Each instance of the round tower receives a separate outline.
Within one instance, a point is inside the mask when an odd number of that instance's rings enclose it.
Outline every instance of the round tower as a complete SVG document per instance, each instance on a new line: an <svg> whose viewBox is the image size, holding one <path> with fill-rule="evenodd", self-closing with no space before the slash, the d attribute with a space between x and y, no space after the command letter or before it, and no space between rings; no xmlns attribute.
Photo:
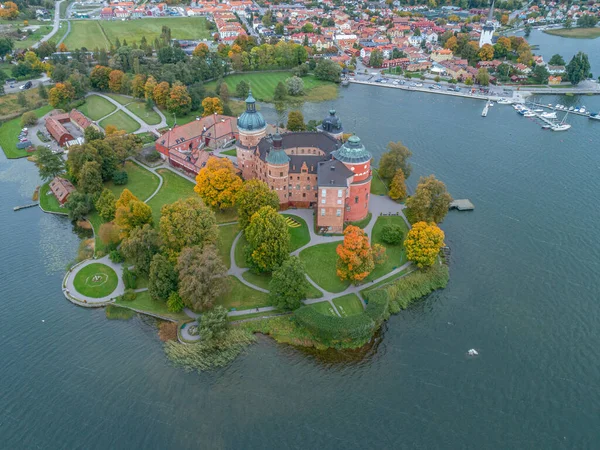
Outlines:
<svg viewBox="0 0 600 450"><path fill-rule="evenodd" d="M318 131L325 132L329 134L338 140L342 138L343 134L343 129L341 120L336 116L336 111L333 109L331 109L328 116L324 119L321 124L317 127Z"/></svg>
<svg viewBox="0 0 600 450"><path fill-rule="evenodd" d="M239 133L239 137L236 148L236 153L238 161L238 166L242 172L243 179L249 179L254 178L255 164L255 149L259 142L266 135L266 123L261 113L256 110L256 101L253 97L250 91L246 100L246 110L237 120L237 125Z"/></svg>
<svg viewBox="0 0 600 450"><path fill-rule="evenodd" d="M372 156L366 149L357 136L353 135L337 150L332 153L333 157L344 164L350 170L354 173L348 196L347 195L344 221L355 221L364 219L367 216L371 182L371 169L370 167Z"/></svg>
<svg viewBox="0 0 600 450"><path fill-rule="evenodd" d="M283 141L280 134L276 133L272 139L272 145L265 158L267 169L267 183L270 189L276 192L279 198L280 206L289 203L288 192L289 163L290 159L283 148Z"/></svg>

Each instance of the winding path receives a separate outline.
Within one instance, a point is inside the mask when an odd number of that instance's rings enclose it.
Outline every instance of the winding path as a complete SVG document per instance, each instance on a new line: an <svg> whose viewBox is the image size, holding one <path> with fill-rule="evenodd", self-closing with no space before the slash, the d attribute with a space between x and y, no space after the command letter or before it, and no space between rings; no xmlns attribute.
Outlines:
<svg viewBox="0 0 600 450"><path fill-rule="evenodd" d="M64 0L61 0L55 3L55 11L53 27L52 31L48 34L41 38L39 42L33 44L32 48L38 48L41 43L47 41L56 34L59 28L60 24L60 7Z"/></svg>

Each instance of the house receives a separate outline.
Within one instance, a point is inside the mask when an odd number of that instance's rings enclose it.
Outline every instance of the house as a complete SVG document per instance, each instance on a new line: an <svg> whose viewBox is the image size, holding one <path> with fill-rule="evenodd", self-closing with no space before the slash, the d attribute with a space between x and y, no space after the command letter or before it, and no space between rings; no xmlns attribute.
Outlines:
<svg viewBox="0 0 600 450"><path fill-rule="evenodd" d="M562 66L548 65L547 68L550 74L554 75L563 73L566 71L566 67L564 66Z"/></svg>
<svg viewBox="0 0 600 450"><path fill-rule="evenodd" d="M91 126L97 129L99 128L92 121L79 111L74 108L70 113L56 114L48 116L45 120L45 125L47 130L60 146L65 146L70 141L75 139L71 132L63 124L69 123L73 124L77 129L77 130L83 134L86 128Z"/></svg>
<svg viewBox="0 0 600 450"><path fill-rule="evenodd" d="M65 204L71 192L75 191L75 188L72 183L68 180L64 178L56 176L50 183L49 186L52 193L54 195L61 206Z"/></svg>
<svg viewBox="0 0 600 450"><path fill-rule="evenodd" d="M562 77L560 76L549 76L548 80L548 84L551 85L559 85L562 81Z"/></svg>
<svg viewBox="0 0 600 450"><path fill-rule="evenodd" d="M436 49L431 53L430 58L432 60L436 62L450 60L453 58L453 54L451 50L447 49Z"/></svg>

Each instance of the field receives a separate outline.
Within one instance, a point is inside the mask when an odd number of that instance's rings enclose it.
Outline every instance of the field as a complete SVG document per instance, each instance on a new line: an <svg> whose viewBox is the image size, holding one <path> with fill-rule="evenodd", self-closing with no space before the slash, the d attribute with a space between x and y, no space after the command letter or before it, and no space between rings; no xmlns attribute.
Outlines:
<svg viewBox="0 0 600 450"><path fill-rule="evenodd" d="M382 264L377 266L365 280L366 281L372 281L385 275L403 264L407 261L405 250L403 244L393 245L385 244L381 239L382 228L386 225L396 225L401 227L405 238L408 231L408 228L403 218L399 216L382 216L377 218L377 220L373 228L372 235L372 244L382 244L386 249L386 261Z"/></svg>
<svg viewBox="0 0 600 450"><path fill-rule="evenodd" d="M228 269L231 267L231 261L230 252L233 241L239 232L239 228L238 224L230 224L232 225L219 226L219 240L217 244L218 249L220 254Z"/></svg>
<svg viewBox="0 0 600 450"><path fill-rule="evenodd" d="M26 49L30 47L37 42L44 36L48 34L52 30L52 26L48 25L41 26L24 40L18 40L14 42L14 49Z"/></svg>
<svg viewBox="0 0 600 450"><path fill-rule="evenodd" d="M73 281L74 286L78 293L93 298L101 298L110 295L115 289L118 283L118 279L114 270L108 266L100 263L94 263L85 267L78 272Z"/></svg>
<svg viewBox="0 0 600 450"><path fill-rule="evenodd" d="M126 108L136 115L143 121L149 125L157 125L161 123L161 118L157 112L153 110L147 110L144 102L133 102L127 105Z"/></svg>
<svg viewBox="0 0 600 450"><path fill-rule="evenodd" d="M132 97L127 96L119 94L111 93L106 93L104 94L122 105L126 105L134 101L136 100Z"/></svg>
<svg viewBox="0 0 600 450"><path fill-rule="evenodd" d="M299 255L304 264L309 277L322 288L333 293L341 292L349 286L350 282L346 280L344 281L340 280L336 273L336 265L338 257L336 252L336 248L342 241L338 241L309 247L301 251Z"/></svg>
<svg viewBox="0 0 600 450"><path fill-rule="evenodd" d="M122 44L125 39L128 44L139 43L144 35L149 43L160 36L162 27L166 25L171 29L172 38L179 39L199 39L208 38L210 34L206 19L193 17L183 17L179 18L162 18L138 19L126 21L116 21L75 20L71 21L71 32L67 37L64 42L68 49L85 48L92 50L96 48L103 48L107 49L119 39Z"/></svg>
<svg viewBox="0 0 600 450"><path fill-rule="evenodd" d="M137 293L136 299L129 301L125 301L121 299L116 299L115 304L123 307L127 307L146 312L173 319L173 320L180 321L188 320L189 318L184 312L174 313L169 311L165 302L157 301L152 299L147 291Z"/></svg>
<svg viewBox="0 0 600 450"><path fill-rule="evenodd" d="M98 124L103 128L105 128L109 125L115 125L119 130L123 130L127 133L131 133L136 131L140 128L140 124L124 112L119 110L115 113L107 117Z"/></svg>
<svg viewBox="0 0 600 450"><path fill-rule="evenodd" d="M379 176L377 169L372 169L372 180L370 192L376 195L387 195L387 187L383 180Z"/></svg>
<svg viewBox="0 0 600 450"><path fill-rule="evenodd" d="M16 146L21 128L20 121L20 116L3 124L0 128L0 145L8 159L28 156L28 153L24 150L17 149ZM36 116L41 117L53 109L50 105L34 110Z"/></svg>
<svg viewBox="0 0 600 450"><path fill-rule="evenodd" d="M237 150L235 149L231 149L220 153L223 155L233 156L236 157L237 155Z"/></svg>
<svg viewBox="0 0 600 450"><path fill-rule="evenodd" d="M155 224L157 224L160 217L160 211L163 205L172 203L180 199L184 199L197 194L193 190L194 184L168 169L159 169L158 172L163 178L163 184L158 193L147 203L152 208Z"/></svg>
<svg viewBox="0 0 600 450"><path fill-rule="evenodd" d="M334 316L337 317L337 315L334 310L330 303L328 301L324 301L322 302L314 303L310 305L309 306L324 315Z"/></svg>
<svg viewBox="0 0 600 450"><path fill-rule="evenodd" d="M227 85L231 96L235 95L236 87L239 82L244 80L250 84L253 96L257 100L267 102L272 102L275 89L277 85L280 81L285 83L286 79L292 76L292 72L262 72L260 73L254 73L238 74L227 76L223 80ZM337 86L335 83L318 80L313 76L308 76L303 78L306 95L299 97L288 97L288 100L301 101L323 101L333 99L337 97ZM206 90L216 90L216 82L211 82L206 84Z"/></svg>
<svg viewBox="0 0 600 450"><path fill-rule="evenodd" d="M86 98L86 102L78 108L82 113L92 120L96 121L106 116L115 111L116 107L111 103L107 100L99 96L95 95L91 95Z"/></svg>
<svg viewBox="0 0 600 450"><path fill-rule="evenodd" d="M217 299L216 304L223 306L229 310L234 309L241 310L259 307L271 306L269 304L268 294L258 291L246 286L236 278L232 276L228 276L229 280L230 291Z"/></svg>
<svg viewBox="0 0 600 450"><path fill-rule="evenodd" d="M341 316L344 317L361 314L365 311L360 300L356 294L348 294L334 299L332 300Z"/></svg>
<svg viewBox="0 0 600 450"><path fill-rule="evenodd" d="M586 39L594 39L600 37L600 28L594 27L596 28L577 28L565 29L567 28L546 30L544 32L548 34L569 38Z"/></svg>
<svg viewBox="0 0 600 450"><path fill-rule="evenodd" d="M48 104L47 101L41 98L38 93L38 89L37 88L24 91L25 98L27 99L27 105L24 107L18 103L18 93L12 93L0 96L0 120L9 119L35 108L39 108ZM16 85L20 85L23 83L17 82Z"/></svg>

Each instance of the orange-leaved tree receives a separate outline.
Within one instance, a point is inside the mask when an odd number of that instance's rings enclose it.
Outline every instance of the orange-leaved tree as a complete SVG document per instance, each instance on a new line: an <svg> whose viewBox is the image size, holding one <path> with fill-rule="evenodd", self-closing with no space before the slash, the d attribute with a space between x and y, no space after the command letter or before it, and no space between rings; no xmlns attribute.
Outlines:
<svg viewBox="0 0 600 450"><path fill-rule="evenodd" d="M223 105L221 100L217 97L206 97L202 102L203 113L203 117L216 113L219 114L223 114Z"/></svg>
<svg viewBox="0 0 600 450"><path fill-rule="evenodd" d="M194 189L209 207L222 209L227 208L234 205L236 197L242 186L242 180L237 174L232 162L226 158L209 157L205 167L200 170L196 178L196 185Z"/></svg>
<svg viewBox="0 0 600 450"><path fill-rule="evenodd" d="M56 107L64 106L69 102L75 98L75 91L72 85L67 81L63 83L57 83L53 88L49 90L49 96L48 101L51 106Z"/></svg>
<svg viewBox="0 0 600 450"><path fill-rule="evenodd" d="M157 85L154 89L153 94L153 99L158 106L165 107L170 91L170 86L168 82L164 81Z"/></svg>
<svg viewBox="0 0 600 450"><path fill-rule="evenodd" d="M377 264L383 263L385 256L385 248L378 244L376 244L371 247L368 236L361 228L351 225L344 230L344 239L343 244L337 245L336 252L338 256L337 267L337 274L342 281L347 279L355 283L361 281L369 275Z"/></svg>
<svg viewBox="0 0 600 450"><path fill-rule="evenodd" d="M435 262L440 250L444 245L444 232L433 222L426 222L422 221L414 224L408 233L404 243L406 250L408 260L415 262L418 267L421 268L432 266Z"/></svg>
<svg viewBox="0 0 600 450"><path fill-rule="evenodd" d="M125 75L123 71L119 70L112 70L109 75L109 89L113 92L117 93L120 92L123 82Z"/></svg>

